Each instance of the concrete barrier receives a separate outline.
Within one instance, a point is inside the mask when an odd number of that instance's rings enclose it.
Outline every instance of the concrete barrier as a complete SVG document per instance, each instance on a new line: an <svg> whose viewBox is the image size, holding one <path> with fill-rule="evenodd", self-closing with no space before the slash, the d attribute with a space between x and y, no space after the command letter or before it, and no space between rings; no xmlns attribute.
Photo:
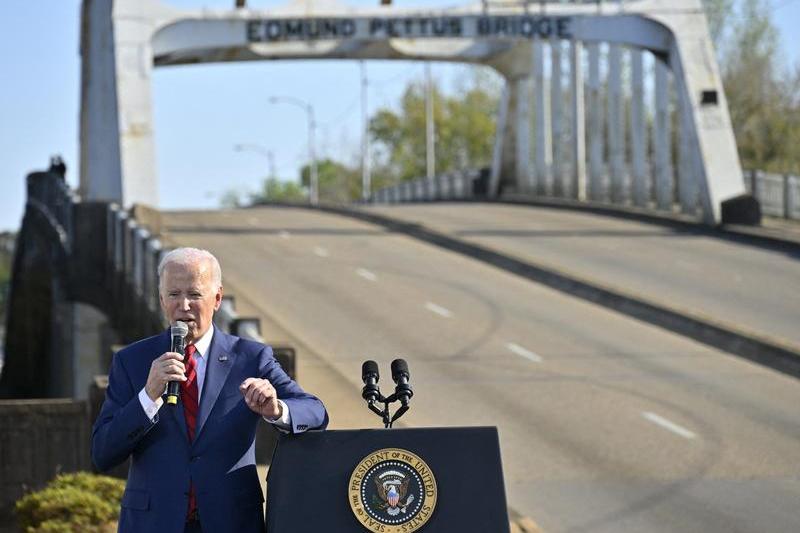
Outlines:
<svg viewBox="0 0 800 533"><path fill-rule="evenodd" d="M41 488L57 474L90 469L90 428L87 402L68 399L36 399L32 400L0 400L0 527L8 528L15 520L13 515L14 503L27 492Z"/></svg>

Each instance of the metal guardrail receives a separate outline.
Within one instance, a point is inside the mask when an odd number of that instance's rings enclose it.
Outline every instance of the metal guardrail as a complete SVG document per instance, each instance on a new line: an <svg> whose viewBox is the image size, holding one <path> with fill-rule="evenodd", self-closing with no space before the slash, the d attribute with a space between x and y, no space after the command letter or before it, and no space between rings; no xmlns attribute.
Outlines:
<svg viewBox="0 0 800 533"><path fill-rule="evenodd" d="M379 203L394 203L414 201L453 200L470 199L481 196L481 187L478 183L481 178L481 170L467 170L442 175L431 179L423 178L407 181L376 191L373 195L372 201Z"/></svg>
<svg viewBox="0 0 800 533"><path fill-rule="evenodd" d="M486 184L481 182L485 178L477 169L446 174L431 179L421 178L403 182L374 192L371 202L380 203L395 203L417 201L456 200L464 200L484 197ZM745 172L745 181L748 191L760 202L762 213L769 216L795 220L800 220L800 177L787 174L783 175L767 173L759 170L751 170Z"/></svg>
<svg viewBox="0 0 800 533"><path fill-rule="evenodd" d="M746 171L745 183L748 190L760 203L763 214L775 217L798 220L800 216L800 177L788 174L780 175L757 170Z"/></svg>

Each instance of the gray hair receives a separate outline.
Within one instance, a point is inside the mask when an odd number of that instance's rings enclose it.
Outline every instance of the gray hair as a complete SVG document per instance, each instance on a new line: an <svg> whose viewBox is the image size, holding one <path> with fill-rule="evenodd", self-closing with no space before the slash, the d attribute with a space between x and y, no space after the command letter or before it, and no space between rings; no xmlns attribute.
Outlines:
<svg viewBox="0 0 800 533"><path fill-rule="evenodd" d="M218 261L215 256L206 250L189 247L181 247L170 251L163 256L158 266L159 289L160 289L164 271L168 264L178 264L185 265L196 264L207 260L211 266L212 283L218 288L222 286L222 277L221 268Z"/></svg>

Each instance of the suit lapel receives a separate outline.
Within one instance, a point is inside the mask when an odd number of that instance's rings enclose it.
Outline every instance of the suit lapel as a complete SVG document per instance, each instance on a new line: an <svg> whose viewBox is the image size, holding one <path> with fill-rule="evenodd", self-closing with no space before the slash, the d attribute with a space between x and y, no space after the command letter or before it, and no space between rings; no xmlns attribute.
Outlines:
<svg viewBox="0 0 800 533"><path fill-rule="evenodd" d="M195 440L197 441L227 379L236 357L230 350L230 337L221 331L215 330L207 356L205 379L200 401Z"/></svg>

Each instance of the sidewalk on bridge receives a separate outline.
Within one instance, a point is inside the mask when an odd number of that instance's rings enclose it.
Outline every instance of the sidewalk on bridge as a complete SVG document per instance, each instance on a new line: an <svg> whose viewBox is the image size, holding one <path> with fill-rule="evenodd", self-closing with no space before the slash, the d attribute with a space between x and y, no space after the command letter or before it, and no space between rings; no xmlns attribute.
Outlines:
<svg viewBox="0 0 800 533"><path fill-rule="evenodd" d="M724 229L738 234L773 240L776 242L783 242L800 247L800 220L793 220L781 218L769 217L764 217L760 226L730 225L724 226Z"/></svg>

